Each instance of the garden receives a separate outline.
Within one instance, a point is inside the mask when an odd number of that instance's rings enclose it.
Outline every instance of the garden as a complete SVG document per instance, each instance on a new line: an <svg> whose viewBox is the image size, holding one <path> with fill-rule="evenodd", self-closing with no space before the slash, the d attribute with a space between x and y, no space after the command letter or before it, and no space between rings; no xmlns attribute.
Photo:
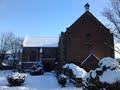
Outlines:
<svg viewBox="0 0 120 90"><path fill-rule="evenodd" d="M76 65L72 63L66 64L63 67L62 73L58 75L54 72L56 71L48 72L44 72L44 68L43 68L42 64L38 63L32 66L30 72L24 73L19 72L14 70L1 70L0 73L0 90L57 90L79 90L119 90L120 88L120 66L117 60L114 59L109 57L108 57L101 59L100 62L99 61L98 66L95 70L89 70L91 71L87 72L83 69Z"/></svg>

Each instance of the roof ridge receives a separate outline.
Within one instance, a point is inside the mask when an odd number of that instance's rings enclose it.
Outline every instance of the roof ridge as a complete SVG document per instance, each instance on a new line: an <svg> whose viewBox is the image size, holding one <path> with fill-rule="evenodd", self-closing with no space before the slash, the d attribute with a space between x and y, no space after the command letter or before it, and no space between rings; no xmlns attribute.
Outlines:
<svg viewBox="0 0 120 90"><path fill-rule="evenodd" d="M69 30L69 28L72 28L73 26L78 24L78 22L82 22L81 20L83 20L85 17L89 17L90 16L91 18L89 18L88 20L92 20L93 19L93 21L97 22L97 23L101 27L106 29L109 29L97 18L90 11L87 11L82 14L79 18L76 20L68 27L66 31L68 31L68 32L71 31L71 29ZM109 30L105 30L109 32ZM87 20L87 19L86 19Z"/></svg>

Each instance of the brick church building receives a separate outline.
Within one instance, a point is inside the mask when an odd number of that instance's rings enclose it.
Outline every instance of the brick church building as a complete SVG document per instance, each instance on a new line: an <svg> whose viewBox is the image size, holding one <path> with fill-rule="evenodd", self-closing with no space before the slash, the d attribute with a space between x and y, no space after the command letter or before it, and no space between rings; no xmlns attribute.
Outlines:
<svg viewBox="0 0 120 90"><path fill-rule="evenodd" d="M83 68L87 71L88 71L97 67L97 63L100 62L98 61L104 57L113 57L114 59L114 49L110 48L115 46L114 45L113 34L94 16L93 15L89 10L89 4L86 4L85 7L85 13L79 18L68 28L67 28L65 32L61 32L61 34L59 38L55 37L43 38L36 38L36 40L34 36L30 41L30 37L26 37L23 44L23 59L22 63L23 67L27 68L31 66L34 62L41 60L42 60L44 66L46 71L50 71L54 69L56 64L60 67L67 63L73 63ZM34 42L35 42L33 46L33 44L30 44Z"/></svg>

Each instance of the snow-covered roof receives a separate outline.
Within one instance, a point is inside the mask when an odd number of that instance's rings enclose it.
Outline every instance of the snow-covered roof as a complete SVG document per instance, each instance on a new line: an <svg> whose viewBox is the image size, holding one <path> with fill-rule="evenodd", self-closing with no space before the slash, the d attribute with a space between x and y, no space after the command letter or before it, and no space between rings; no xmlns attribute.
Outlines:
<svg viewBox="0 0 120 90"><path fill-rule="evenodd" d="M47 36L49 37L41 36L43 37L39 36L26 36L23 42L23 47L58 47L58 43L59 39L58 37Z"/></svg>
<svg viewBox="0 0 120 90"><path fill-rule="evenodd" d="M83 69L76 65L71 63L72 64L67 64L62 67L64 68L68 68L72 70L74 75L77 77L84 78L86 76L87 72Z"/></svg>

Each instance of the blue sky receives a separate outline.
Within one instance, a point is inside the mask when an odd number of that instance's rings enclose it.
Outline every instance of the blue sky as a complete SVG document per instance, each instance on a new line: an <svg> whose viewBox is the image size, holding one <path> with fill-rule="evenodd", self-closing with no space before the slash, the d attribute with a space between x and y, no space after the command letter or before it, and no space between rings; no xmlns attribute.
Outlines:
<svg viewBox="0 0 120 90"><path fill-rule="evenodd" d="M84 5L87 3L91 4L90 5L90 12L95 16L104 24L106 24L106 20L105 19L101 14L104 8L107 4L109 0L0 0L0 31L1 33L6 32L14 32L16 35L17 36L23 37L27 35L38 36L57 36L59 35L61 31L65 31L67 27L68 27L74 22L85 12Z"/></svg>

